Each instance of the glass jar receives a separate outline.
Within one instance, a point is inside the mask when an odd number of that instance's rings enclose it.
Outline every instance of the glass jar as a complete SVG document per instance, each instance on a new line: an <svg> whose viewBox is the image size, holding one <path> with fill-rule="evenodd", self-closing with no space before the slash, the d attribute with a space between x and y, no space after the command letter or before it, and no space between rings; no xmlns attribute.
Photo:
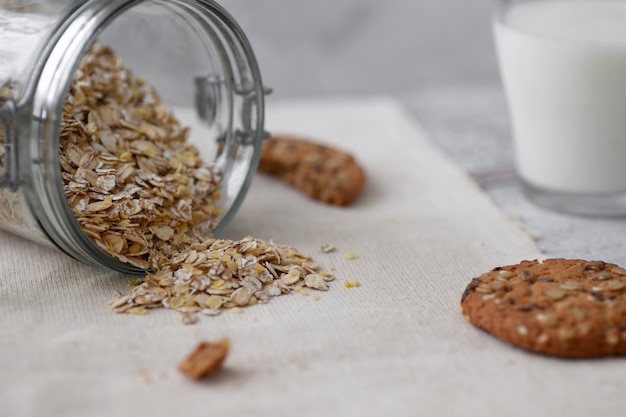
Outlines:
<svg viewBox="0 0 626 417"><path fill-rule="evenodd" d="M232 218L244 198L257 167L263 133L265 91L252 49L240 27L220 5L210 0L64 0L44 1L0 0L0 143L0 228L34 241L55 247L83 263L103 266L126 273L145 273L143 269L118 260L96 245L82 230L65 197L59 157L59 134L64 104L75 72L82 58L95 41L110 46L133 73L143 75L182 122L192 127L189 141L199 149L204 160L215 165L221 179L221 196L218 202L223 211L213 232L218 235Z"/></svg>

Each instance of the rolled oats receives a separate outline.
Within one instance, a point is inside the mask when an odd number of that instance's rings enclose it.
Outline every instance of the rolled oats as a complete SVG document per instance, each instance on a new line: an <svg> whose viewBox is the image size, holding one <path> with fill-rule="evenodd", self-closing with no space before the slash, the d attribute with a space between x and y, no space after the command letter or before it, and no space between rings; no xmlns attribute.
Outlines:
<svg viewBox="0 0 626 417"><path fill-rule="evenodd" d="M73 213L87 234L101 247L120 260L142 268L159 269L161 260L195 242L200 242L210 237L210 231L215 225L217 212L216 199L219 195L219 177L211 165L202 162L198 150L187 141L188 128L182 126L169 109L164 106L156 92L139 76L122 67L120 59L108 48L97 44L92 47L79 66L64 107L60 138L60 161L66 196Z"/></svg>
<svg viewBox="0 0 626 417"><path fill-rule="evenodd" d="M305 285L310 288L316 289L324 291L328 290L328 286L325 281L323 277L318 274L312 273L305 276Z"/></svg>
<svg viewBox="0 0 626 417"><path fill-rule="evenodd" d="M126 312L125 308L141 305L148 309L162 307L180 311L192 307L199 309L217 311L224 308L237 308L246 307L292 291L303 292L302 285L319 290L328 290L327 282L333 275L322 271L304 275L297 274L290 272L277 277L271 273L271 269L282 269L286 267L299 267L311 261L309 257L302 254L292 247L270 243L250 237L238 241L214 239L190 246L186 252L187 256L178 256L168 260L164 260L159 271L149 275L131 289L129 295L120 295L111 301L111 306L115 311ZM285 281L283 277L290 277L290 281Z"/></svg>
<svg viewBox="0 0 626 417"><path fill-rule="evenodd" d="M335 251L336 249L334 245L330 244L324 244L319 247L320 252L325 253L331 253Z"/></svg>
<svg viewBox="0 0 626 417"><path fill-rule="evenodd" d="M343 257L347 260L354 260L359 258L358 254L355 254L357 253L350 251L348 251L343 253Z"/></svg>
<svg viewBox="0 0 626 417"><path fill-rule="evenodd" d="M236 241L212 238L211 232L221 212L217 202L220 197L220 178L212 165L203 162L197 149L187 142L189 128L183 127L143 78L135 75L121 65L121 61L109 48L96 44L87 53L77 71L64 107L60 136L60 162L67 200L79 224L96 245L121 261L153 272L132 286L127 295L119 295L110 301L110 307L117 313L146 314L151 308L175 309L182 324L194 324L198 314L215 315L225 308L236 314L248 306L266 303L272 298L295 291L308 294L302 286L325 291L334 275L320 270L317 263L294 248L249 237Z"/></svg>

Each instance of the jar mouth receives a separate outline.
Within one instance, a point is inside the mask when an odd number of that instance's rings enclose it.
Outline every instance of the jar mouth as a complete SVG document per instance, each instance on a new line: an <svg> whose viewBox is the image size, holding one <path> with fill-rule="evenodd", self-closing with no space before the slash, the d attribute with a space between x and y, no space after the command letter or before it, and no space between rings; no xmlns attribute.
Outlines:
<svg viewBox="0 0 626 417"><path fill-rule="evenodd" d="M29 200L42 228L52 242L74 258L89 264L108 267L124 273L143 274L146 270L120 261L99 247L85 234L73 213L64 193L59 154L61 121L65 102L71 82L80 61L95 41L111 46L124 64L136 74L144 76L184 125L191 125L190 142L200 149L202 158L214 164L222 180L220 206L224 209L212 234L219 235L233 218L247 192L257 168L263 136L264 108L264 92L258 67L251 47L241 29L230 15L214 1L113 0L108 2L87 1L71 13L55 33L44 56L33 94L30 150L31 157L33 194Z"/></svg>

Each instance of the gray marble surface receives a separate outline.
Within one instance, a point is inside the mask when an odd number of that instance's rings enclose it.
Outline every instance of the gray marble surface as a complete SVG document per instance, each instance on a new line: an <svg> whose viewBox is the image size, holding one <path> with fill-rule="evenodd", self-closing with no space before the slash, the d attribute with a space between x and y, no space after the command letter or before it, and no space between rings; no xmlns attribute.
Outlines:
<svg viewBox="0 0 626 417"><path fill-rule="evenodd" d="M506 105L499 82L490 24L491 10L496 0L388 0L384 2L372 0L267 0L260 2L245 0L222 0L221 4L239 21L254 47L266 84L275 89L269 100L344 95L391 95L401 100L447 154L481 185L501 209L520 222L547 256L595 258L626 264L626 255L621 240L626 234L626 218L618 219L589 218L560 214L535 206L524 197L515 178Z"/></svg>

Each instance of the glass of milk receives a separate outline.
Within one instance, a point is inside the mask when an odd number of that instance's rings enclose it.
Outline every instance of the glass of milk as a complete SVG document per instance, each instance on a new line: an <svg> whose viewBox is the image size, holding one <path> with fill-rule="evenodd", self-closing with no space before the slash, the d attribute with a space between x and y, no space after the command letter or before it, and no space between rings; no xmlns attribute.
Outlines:
<svg viewBox="0 0 626 417"><path fill-rule="evenodd" d="M499 0L494 28L502 79L511 115L517 170L524 189L529 198L543 206L566 212L591 215L626 215L626 0Z"/></svg>

